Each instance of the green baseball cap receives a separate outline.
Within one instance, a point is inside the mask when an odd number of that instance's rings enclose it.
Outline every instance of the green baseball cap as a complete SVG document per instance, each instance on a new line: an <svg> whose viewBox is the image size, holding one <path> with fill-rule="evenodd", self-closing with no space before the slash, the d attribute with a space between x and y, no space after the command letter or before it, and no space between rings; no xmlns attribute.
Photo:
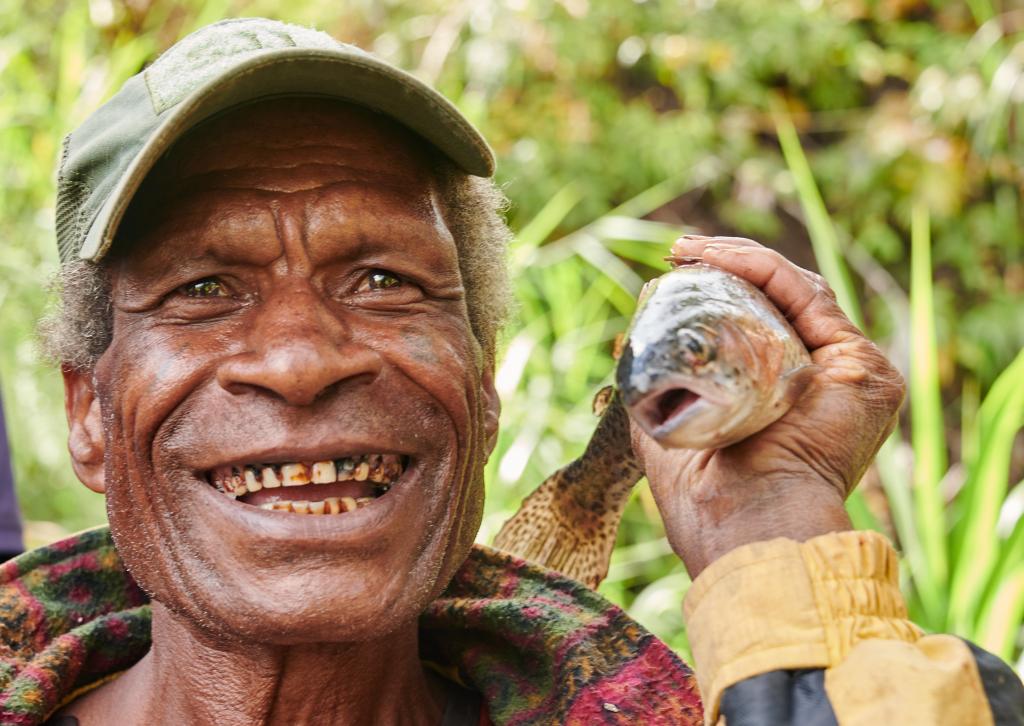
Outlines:
<svg viewBox="0 0 1024 726"><path fill-rule="evenodd" d="M56 226L58 250L62 263L77 257L97 261L109 250L122 217L146 175L173 143L192 127L227 109L270 96L305 95L334 98L358 104L389 116L425 138L468 174L486 177L494 174L494 156L483 137L445 97L418 79L355 46L340 42L323 32L261 18L224 20L196 31L175 44L146 69L128 80L117 93L65 138L58 171Z"/></svg>

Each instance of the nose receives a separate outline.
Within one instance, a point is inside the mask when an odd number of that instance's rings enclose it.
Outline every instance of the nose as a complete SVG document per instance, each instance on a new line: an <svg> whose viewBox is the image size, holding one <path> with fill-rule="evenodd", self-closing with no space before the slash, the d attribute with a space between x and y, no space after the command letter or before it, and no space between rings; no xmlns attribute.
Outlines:
<svg viewBox="0 0 1024 726"><path fill-rule="evenodd" d="M309 405L337 384L347 381L369 383L379 375L382 365L381 358L375 350L353 340L345 323L335 315L313 291L291 289L280 292L257 305L247 336L247 350L224 361L217 370L217 379L222 388L233 394L239 395L256 391L272 395L293 406Z"/></svg>

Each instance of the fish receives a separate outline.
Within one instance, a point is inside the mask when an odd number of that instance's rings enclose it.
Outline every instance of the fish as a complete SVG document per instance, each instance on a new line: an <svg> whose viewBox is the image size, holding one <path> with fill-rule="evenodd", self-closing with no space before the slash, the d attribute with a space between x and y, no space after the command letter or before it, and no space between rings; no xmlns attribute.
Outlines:
<svg viewBox="0 0 1024 726"><path fill-rule="evenodd" d="M775 305L754 285L731 273L703 262L681 264L646 284L641 294L616 367L616 386L632 419L664 448L719 449L738 443L775 422L791 408L817 369L801 339Z"/></svg>
<svg viewBox="0 0 1024 726"><path fill-rule="evenodd" d="M646 285L617 356L616 384L599 390L593 406L599 421L582 455L549 476L526 498L492 541L495 548L555 570L594 589L606 578L621 518L634 486L645 474L631 445L631 418L665 448L702 449L722 448L738 442L767 427L787 412L817 370L799 337L778 310L759 289L731 273L703 263L685 263L673 258L678 266Z"/></svg>

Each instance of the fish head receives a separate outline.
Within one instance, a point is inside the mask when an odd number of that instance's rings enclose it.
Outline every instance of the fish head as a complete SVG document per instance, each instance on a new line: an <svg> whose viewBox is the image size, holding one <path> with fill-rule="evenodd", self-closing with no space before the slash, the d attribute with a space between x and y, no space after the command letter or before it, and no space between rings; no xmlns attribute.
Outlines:
<svg viewBox="0 0 1024 726"><path fill-rule="evenodd" d="M729 348L746 345L738 332L720 324L717 329L703 323L691 326L684 325L666 329L660 340L640 351L627 343L617 370L617 383L627 409L638 424L663 447L699 449L716 448L733 443L731 436L751 414L757 398L749 372L742 364L746 357Z"/></svg>

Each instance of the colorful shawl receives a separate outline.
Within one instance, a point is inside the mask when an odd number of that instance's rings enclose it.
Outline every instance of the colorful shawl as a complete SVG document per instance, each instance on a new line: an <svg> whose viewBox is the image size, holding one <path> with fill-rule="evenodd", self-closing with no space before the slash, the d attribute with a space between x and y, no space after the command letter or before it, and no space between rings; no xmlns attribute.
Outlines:
<svg viewBox="0 0 1024 726"><path fill-rule="evenodd" d="M487 547L476 546L441 598L432 603L421 619L422 656L482 694L494 724L701 724L702 711L694 675L666 646L597 593L572 580ZM0 566L0 723L21 726L40 724L58 708L103 678L129 668L144 655L150 644L150 611L147 598L124 569L105 526L25 554Z"/></svg>

